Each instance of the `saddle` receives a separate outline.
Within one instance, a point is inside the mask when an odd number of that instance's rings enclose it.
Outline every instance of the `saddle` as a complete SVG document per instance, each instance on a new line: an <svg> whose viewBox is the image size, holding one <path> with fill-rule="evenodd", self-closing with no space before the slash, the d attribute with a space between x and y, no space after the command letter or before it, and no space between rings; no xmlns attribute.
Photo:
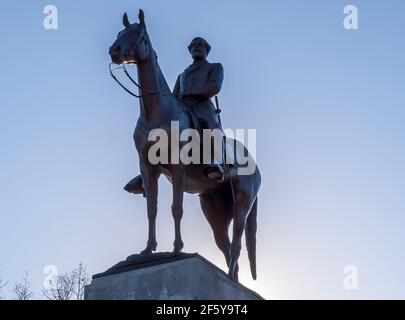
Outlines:
<svg viewBox="0 0 405 320"><path fill-rule="evenodd" d="M201 137L202 137L203 131L203 129L205 129L208 127L206 123L204 121L200 121L196 115L193 111L187 108L185 108L184 107L183 112L187 114L191 121L192 126L191 129L193 129L197 130L200 136Z"/></svg>

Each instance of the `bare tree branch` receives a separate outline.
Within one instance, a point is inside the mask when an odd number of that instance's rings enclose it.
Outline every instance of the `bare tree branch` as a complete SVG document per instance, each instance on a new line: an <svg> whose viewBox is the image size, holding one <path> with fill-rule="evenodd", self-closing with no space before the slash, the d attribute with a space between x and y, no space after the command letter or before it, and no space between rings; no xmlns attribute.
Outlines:
<svg viewBox="0 0 405 320"><path fill-rule="evenodd" d="M83 300L84 298L84 289L86 285L90 283L90 278L87 273L87 268L84 264L80 262L78 266L73 272L75 280L76 285L75 286L75 292L76 300Z"/></svg>
<svg viewBox="0 0 405 320"><path fill-rule="evenodd" d="M1 294L1 290L7 286L8 284L8 282L1 278L0 279L0 292ZM0 294L0 299L1 301L2 297Z"/></svg>
<svg viewBox="0 0 405 320"><path fill-rule="evenodd" d="M74 281L70 274L61 274L50 280L48 288L42 290L43 295L50 300L70 300L74 293L73 289L74 287Z"/></svg>
<svg viewBox="0 0 405 320"><path fill-rule="evenodd" d="M49 280L48 286L42 290L42 294L49 300L74 300L72 299L81 300L84 298L84 288L90 281L86 268L81 262L71 273L66 273L55 276L53 279Z"/></svg>
<svg viewBox="0 0 405 320"><path fill-rule="evenodd" d="M14 288L11 291L15 294L15 298L18 300L28 300L33 296L33 292L31 290L31 284L29 280L29 274L30 273L26 272L21 281L14 284Z"/></svg>
<svg viewBox="0 0 405 320"><path fill-rule="evenodd" d="M0 290L7 286L8 282L7 282L1 278L0 279Z"/></svg>

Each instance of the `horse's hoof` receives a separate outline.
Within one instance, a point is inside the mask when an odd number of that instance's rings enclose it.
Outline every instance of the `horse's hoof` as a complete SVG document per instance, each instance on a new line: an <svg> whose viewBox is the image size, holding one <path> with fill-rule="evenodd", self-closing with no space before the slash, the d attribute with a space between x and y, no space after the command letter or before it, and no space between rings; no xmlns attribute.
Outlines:
<svg viewBox="0 0 405 320"><path fill-rule="evenodd" d="M177 254L181 252L184 246L183 242L181 240L181 242L177 244L175 242L174 245L173 253Z"/></svg>
<svg viewBox="0 0 405 320"><path fill-rule="evenodd" d="M174 248L172 252L175 254L177 254L181 253L182 249L183 248Z"/></svg>
<svg viewBox="0 0 405 320"><path fill-rule="evenodd" d="M156 251L157 245L157 243L156 243L152 245L150 245L148 244L146 248L140 252L140 255L149 255L153 253L153 251Z"/></svg>
<svg viewBox="0 0 405 320"><path fill-rule="evenodd" d="M140 255L151 255L152 253L152 249L150 248L146 248L140 252Z"/></svg>
<svg viewBox="0 0 405 320"><path fill-rule="evenodd" d="M231 272L231 270L229 270L228 275L228 277L232 280L236 282L240 282L238 280L238 273L236 272Z"/></svg>

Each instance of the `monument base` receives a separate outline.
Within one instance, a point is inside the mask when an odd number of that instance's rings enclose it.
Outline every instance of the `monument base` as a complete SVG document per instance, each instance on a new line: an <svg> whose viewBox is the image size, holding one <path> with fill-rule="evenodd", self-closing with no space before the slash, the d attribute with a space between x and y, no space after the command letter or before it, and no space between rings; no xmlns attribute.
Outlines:
<svg viewBox="0 0 405 320"><path fill-rule="evenodd" d="M85 287L85 300L91 300L258 300L263 299L260 295L238 283L233 281L220 269L198 254L175 253L157 253L149 255L133 255L109 269L103 273L94 275L91 284Z"/></svg>

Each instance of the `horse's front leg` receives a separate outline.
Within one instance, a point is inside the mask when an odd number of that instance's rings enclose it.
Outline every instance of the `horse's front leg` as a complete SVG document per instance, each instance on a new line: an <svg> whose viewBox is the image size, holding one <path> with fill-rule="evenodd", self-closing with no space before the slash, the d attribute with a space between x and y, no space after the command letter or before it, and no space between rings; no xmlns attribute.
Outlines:
<svg viewBox="0 0 405 320"><path fill-rule="evenodd" d="M184 245L182 240L181 233L181 221L183 214L183 199L185 179L185 171L183 165L177 165L172 171L172 180L173 194L172 207L171 207L175 225L175 234L174 247L173 252L177 253L181 251Z"/></svg>
<svg viewBox="0 0 405 320"><path fill-rule="evenodd" d="M156 224L157 208L158 186L158 181L159 175L156 169L152 167L145 165L141 163L140 168L147 201L148 227L148 239L146 248L140 254L149 254L156 250L157 245L156 236Z"/></svg>

